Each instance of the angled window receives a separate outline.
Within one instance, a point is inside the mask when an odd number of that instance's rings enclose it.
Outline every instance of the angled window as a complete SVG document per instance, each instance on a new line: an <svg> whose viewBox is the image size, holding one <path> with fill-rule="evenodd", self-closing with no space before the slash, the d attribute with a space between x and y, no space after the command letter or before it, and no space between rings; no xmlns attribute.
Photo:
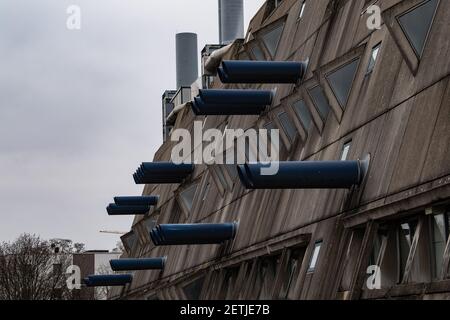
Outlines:
<svg viewBox="0 0 450 320"><path fill-rule="evenodd" d="M308 271L310 273L314 272L316 268L318 260L320 253L321 247L323 243L323 241L317 241L315 244L314 250L310 260Z"/></svg>
<svg viewBox="0 0 450 320"><path fill-rule="evenodd" d="M180 196L183 202L183 203L188 210L191 210L192 208L193 202L197 188L197 185L199 184L194 184L186 189L180 193Z"/></svg>
<svg viewBox="0 0 450 320"><path fill-rule="evenodd" d="M281 256L279 255L268 257L263 259L260 266L258 277L261 277L257 281L260 286L257 299L260 300L264 300L273 299L272 294L275 283L278 268L280 261Z"/></svg>
<svg viewBox="0 0 450 320"><path fill-rule="evenodd" d="M303 100L298 100L300 101L295 102L293 106L295 112L305 130L308 132L311 127L312 123L312 118L309 110L307 106Z"/></svg>
<svg viewBox="0 0 450 320"><path fill-rule="evenodd" d="M274 57L276 53L278 46L283 30L284 24L280 25L268 32L262 35L262 39L271 56Z"/></svg>
<svg viewBox="0 0 450 320"><path fill-rule="evenodd" d="M409 255L411 250L412 244L416 229L417 225L417 220L412 220L405 223L400 224L398 228L398 249L400 262L399 269L400 267L399 273L400 277L399 278L399 283L401 283L404 275Z"/></svg>
<svg viewBox="0 0 450 320"><path fill-rule="evenodd" d="M371 73L373 70L376 64L376 62L380 48L381 48L381 43L379 43L379 44L373 47L371 53L369 62L368 66L367 73Z"/></svg>
<svg viewBox="0 0 450 320"><path fill-rule="evenodd" d="M304 246L299 248L289 249L289 259L286 268L285 276L283 280L283 284L281 290L279 298L282 299L295 299L295 285L297 281L299 275L305 252Z"/></svg>
<svg viewBox="0 0 450 320"><path fill-rule="evenodd" d="M201 295L202 290L205 278L201 276L201 278L195 280L184 287L183 290L185 295L188 300L199 300Z"/></svg>
<svg viewBox="0 0 450 320"><path fill-rule="evenodd" d="M254 43L250 45L250 49L253 55L256 60L266 60L263 52L259 46L255 41Z"/></svg>
<svg viewBox="0 0 450 320"><path fill-rule="evenodd" d="M432 217L432 232L433 238L432 243L434 262L433 261L434 269L434 278L438 279L442 275L443 258L445 250L446 245L449 237L449 232L450 214L446 213L437 214Z"/></svg>
<svg viewBox="0 0 450 320"><path fill-rule="evenodd" d="M291 142L294 141L297 133L297 131L289 116L286 112L283 112L278 114L278 118L283 128L283 129L290 140Z"/></svg>
<svg viewBox="0 0 450 320"><path fill-rule="evenodd" d="M343 161L347 160L350 150L352 142L353 141L348 141L350 142L345 143L342 149L341 156L341 161Z"/></svg>
<svg viewBox="0 0 450 320"><path fill-rule="evenodd" d="M336 70L330 73L325 76L330 85L331 88L339 103L342 108L345 108L351 91L352 86L358 67L359 61L360 59L358 58Z"/></svg>
<svg viewBox="0 0 450 320"><path fill-rule="evenodd" d="M303 16L305 11L306 5L306 1L307 0L303 1L299 14L299 18L300 20Z"/></svg>
<svg viewBox="0 0 450 320"><path fill-rule="evenodd" d="M416 54L419 59L422 57L427 38L432 25L439 1L437 0L428 0L416 7L397 17L398 22Z"/></svg>
<svg viewBox="0 0 450 320"><path fill-rule="evenodd" d="M320 85L318 85L308 90L308 92L319 114L324 122L327 118L330 110L330 106L322 88Z"/></svg>

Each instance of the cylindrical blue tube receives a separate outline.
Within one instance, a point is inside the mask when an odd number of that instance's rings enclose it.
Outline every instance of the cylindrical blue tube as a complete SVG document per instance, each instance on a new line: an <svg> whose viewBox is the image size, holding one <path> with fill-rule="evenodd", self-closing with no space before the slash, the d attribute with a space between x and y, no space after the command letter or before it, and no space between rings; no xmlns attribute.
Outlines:
<svg viewBox="0 0 450 320"><path fill-rule="evenodd" d="M89 287L114 286L123 286L127 284L132 282L133 278L134 277L130 274L119 274L117 275L91 275L84 279L84 283Z"/></svg>
<svg viewBox="0 0 450 320"><path fill-rule="evenodd" d="M292 162L279 162L279 171L274 175L261 175L261 168L267 167L267 165L257 164L247 164L238 166L238 173L241 181L247 189L347 189L359 184L362 180L360 161L294 161Z"/></svg>
<svg viewBox="0 0 450 320"><path fill-rule="evenodd" d="M165 264L166 260L166 257L161 257L157 258L133 259L120 259L110 260L110 264L113 271L125 271L148 270L159 270L164 269Z"/></svg>

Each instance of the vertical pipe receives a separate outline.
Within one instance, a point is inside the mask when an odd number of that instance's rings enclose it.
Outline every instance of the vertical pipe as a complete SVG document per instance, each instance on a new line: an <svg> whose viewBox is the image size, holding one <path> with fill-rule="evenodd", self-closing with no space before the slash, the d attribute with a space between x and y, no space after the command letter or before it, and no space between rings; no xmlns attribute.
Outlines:
<svg viewBox="0 0 450 320"><path fill-rule="evenodd" d="M198 55L197 38L197 34L193 33L177 33L176 36L176 72L177 90L181 87L190 87L193 82L197 80L198 76Z"/></svg>
<svg viewBox="0 0 450 320"><path fill-rule="evenodd" d="M218 0L219 16L219 38L221 44L228 44L239 38L244 38L244 9L243 0Z"/></svg>

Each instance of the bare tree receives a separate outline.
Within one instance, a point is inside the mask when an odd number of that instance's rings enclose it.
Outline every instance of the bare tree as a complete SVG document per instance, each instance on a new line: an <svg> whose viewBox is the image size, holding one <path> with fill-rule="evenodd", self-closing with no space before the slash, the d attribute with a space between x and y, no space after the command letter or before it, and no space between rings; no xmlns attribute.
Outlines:
<svg viewBox="0 0 450 320"><path fill-rule="evenodd" d="M57 246L54 241L50 242L45 241L34 235L25 234L20 236L17 240L11 243L5 243L0 244L0 300L50 300L71 299L71 294L66 285L66 278L65 271L71 263L71 243L65 243L61 246Z"/></svg>

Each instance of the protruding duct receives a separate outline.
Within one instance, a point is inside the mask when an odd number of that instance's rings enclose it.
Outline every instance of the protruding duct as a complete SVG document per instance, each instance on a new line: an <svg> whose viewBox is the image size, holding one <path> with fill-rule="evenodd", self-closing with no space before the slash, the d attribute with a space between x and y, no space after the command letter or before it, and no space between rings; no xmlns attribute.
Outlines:
<svg viewBox="0 0 450 320"><path fill-rule="evenodd" d="M297 83L303 78L307 68L307 62L275 61L254 61L235 60L231 61L222 61L221 67L218 68L218 75L223 83Z"/></svg>
<svg viewBox="0 0 450 320"><path fill-rule="evenodd" d="M219 8L219 36L221 44L228 44L239 38L244 38L244 9L243 0L218 0Z"/></svg>
<svg viewBox="0 0 450 320"><path fill-rule="evenodd" d="M198 57L197 34L193 33L189 33L185 32L176 34L176 69L177 89L184 87L190 87L193 82L198 78Z"/></svg>
<svg viewBox="0 0 450 320"><path fill-rule="evenodd" d="M246 164L238 166L238 173L241 181L247 189L348 189L355 185L359 185L362 181L365 173L365 165L364 161L295 161L291 162L279 162L279 171L274 175L262 175L260 170L268 165L258 164Z"/></svg>
<svg viewBox="0 0 450 320"><path fill-rule="evenodd" d="M237 223L224 223L222 224L173 224L159 225L151 230L150 234L152 241L156 246L167 245L186 245L193 244L191 245L212 244L220 244L228 240L234 239L238 227Z"/></svg>
<svg viewBox="0 0 450 320"><path fill-rule="evenodd" d="M192 105L192 109L196 115L259 115L265 110L266 106L272 104L273 95L273 91L261 90L200 90L199 96L194 98Z"/></svg>
<svg viewBox="0 0 450 320"><path fill-rule="evenodd" d="M159 196L122 196L120 197L115 197L114 200L115 204L121 206L156 206L159 200Z"/></svg>
<svg viewBox="0 0 450 320"><path fill-rule="evenodd" d="M120 206L116 204L109 204L107 208L106 209L109 215L113 216L116 215L144 215L148 213L151 207L150 205L144 206Z"/></svg>
<svg viewBox="0 0 450 320"><path fill-rule="evenodd" d="M110 260L110 265L113 271L125 271L148 270L160 270L164 269L165 263L167 259L166 257L161 257L157 258L133 259L120 259Z"/></svg>
<svg viewBox="0 0 450 320"><path fill-rule="evenodd" d="M86 286L91 287L114 286L123 286L132 282L133 278L134 277L130 274L120 274L116 275L91 275L84 279L84 282Z"/></svg>
<svg viewBox="0 0 450 320"><path fill-rule="evenodd" d="M195 168L194 164L176 164L169 162L154 162L152 163L143 163L141 165L133 176L136 184L161 184L180 183L188 176L193 172Z"/></svg>

